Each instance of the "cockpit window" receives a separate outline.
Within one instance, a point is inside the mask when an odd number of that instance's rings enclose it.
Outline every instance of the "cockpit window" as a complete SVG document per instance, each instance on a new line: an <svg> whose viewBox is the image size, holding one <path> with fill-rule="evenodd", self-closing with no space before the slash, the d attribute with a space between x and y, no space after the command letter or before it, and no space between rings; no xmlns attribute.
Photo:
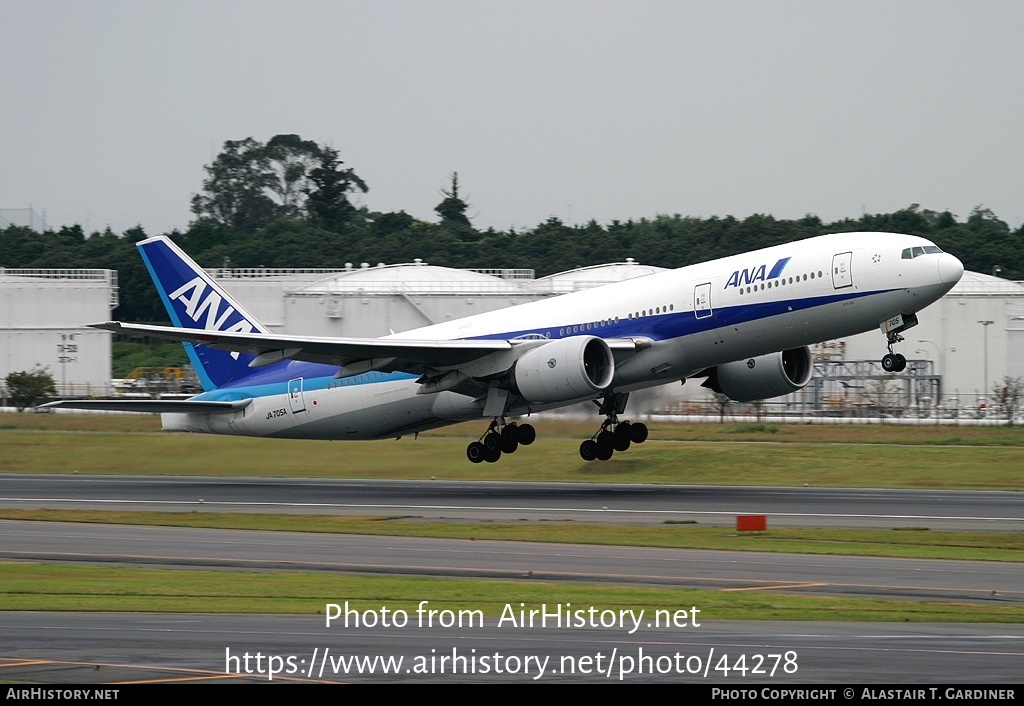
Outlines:
<svg viewBox="0 0 1024 706"><path fill-rule="evenodd" d="M936 254L944 252L939 247L932 245L927 246L918 246L911 248L906 248L902 250L901 259L913 259L924 254Z"/></svg>

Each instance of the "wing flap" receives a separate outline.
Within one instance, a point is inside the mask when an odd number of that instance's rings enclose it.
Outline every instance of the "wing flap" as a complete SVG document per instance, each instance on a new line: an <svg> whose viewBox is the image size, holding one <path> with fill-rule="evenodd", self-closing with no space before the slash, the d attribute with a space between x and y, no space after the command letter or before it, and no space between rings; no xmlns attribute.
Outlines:
<svg viewBox="0 0 1024 706"><path fill-rule="evenodd" d="M444 340L335 338L299 336L283 336L261 333L244 333L110 322L89 325L118 333L139 333L155 337L206 345L212 348L250 354L262 362L288 358L343 367L366 361L381 362L371 368L383 372L425 372L431 370L462 365L492 353L511 350L513 344L505 340Z"/></svg>
<svg viewBox="0 0 1024 706"><path fill-rule="evenodd" d="M90 324L90 327L121 333L133 333L209 346L215 349L249 354L255 357L250 366L256 367L287 359L292 359L337 366L344 369L344 374L356 374L370 370L385 372L405 372L431 375L464 368L470 378L492 375L497 371L488 369L493 364L502 372L515 360L501 356L486 362L485 357L519 348L526 349L544 345L545 340L470 339L434 340L387 338L340 338L278 335L263 333L230 332L115 322ZM652 340L644 338L623 338L605 340L618 363L652 345ZM468 365L474 361L483 361L475 366Z"/></svg>

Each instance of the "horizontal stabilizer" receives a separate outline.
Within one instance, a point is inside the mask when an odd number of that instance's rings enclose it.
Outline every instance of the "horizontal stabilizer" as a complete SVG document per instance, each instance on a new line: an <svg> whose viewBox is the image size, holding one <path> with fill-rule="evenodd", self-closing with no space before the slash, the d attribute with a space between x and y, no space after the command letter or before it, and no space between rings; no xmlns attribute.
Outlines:
<svg viewBox="0 0 1024 706"><path fill-rule="evenodd" d="M69 409L158 413L196 413L219 414L241 411L252 403L252 399L232 401L151 400L68 400L52 402L42 405L37 409Z"/></svg>

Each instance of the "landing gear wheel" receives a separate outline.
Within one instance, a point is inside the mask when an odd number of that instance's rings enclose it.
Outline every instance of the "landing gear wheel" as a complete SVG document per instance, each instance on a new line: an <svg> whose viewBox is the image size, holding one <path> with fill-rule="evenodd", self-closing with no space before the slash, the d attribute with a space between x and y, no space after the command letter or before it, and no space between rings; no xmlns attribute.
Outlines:
<svg viewBox="0 0 1024 706"><path fill-rule="evenodd" d="M641 422L640 422L630 424L630 436L632 443L641 444L647 440L649 432L647 426Z"/></svg>
<svg viewBox="0 0 1024 706"><path fill-rule="evenodd" d="M519 443L525 446L531 445L536 440L536 429L530 424L527 423L517 426L517 434Z"/></svg>
<svg viewBox="0 0 1024 706"><path fill-rule="evenodd" d="M906 339L898 333L887 333L888 353L882 359L881 363L882 367L885 372L900 372L906 369L908 363L904 355L893 352L893 346L898 343Z"/></svg>
<svg viewBox="0 0 1024 706"><path fill-rule="evenodd" d="M483 437L482 443L488 451L498 450L500 454L501 438L497 433L489 432Z"/></svg>
<svg viewBox="0 0 1024 706"><path fill-rule="evenodd" d="M486 449L482 443L478 442L471 442L467 448L467 458L474 463L482 463L485 459Z"/></svg>
<svg viewBox="0 0 1024 706"><path fill-rule="evenodd" d="M501 443L500 448L503 453L513 453L517 450L519 445L518 434L518 429L515 423L505 425L500 434Z"/></svg>
<svg viewBox="0 0 1024 706"><path fill-rule="evenodd" d="M598 451L597 443L591 439L587 439L582 442L579 449L580 456L585 461L591 461L597 459Z"/></svg>
<svg viewBox="0 0 1024 706"><path fill-rule="evenodd" d="M484 460L489 463L493 463L497 462L500 458L502 454L501 449L496 447L492 449L490 448L485 449L485 453Z"/></svg>
<svg viewBox="0 0 1024 706"><path fill-rule="evenodd" d="M622 422L617 425L613 433L613 446L615 451L622 452L627 451L631 443L631 434L630 429L632 425L628 422Z"/></svg>
<svg viewBox="0 0 1024 706"><path fill-rule="evenodd" d="M605 461L610 460L614 452L614 448L610 446L604 447L598 444L597 458L598 460Z"/></svg>

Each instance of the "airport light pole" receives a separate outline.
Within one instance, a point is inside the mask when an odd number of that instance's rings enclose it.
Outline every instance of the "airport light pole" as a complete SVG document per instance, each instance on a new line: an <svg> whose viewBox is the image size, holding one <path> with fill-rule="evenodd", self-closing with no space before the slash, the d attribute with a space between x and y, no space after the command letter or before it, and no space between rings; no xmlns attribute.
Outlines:
<svg viewBox="0 0 1024 706"><path fill-rule="evenodd" d="M938 357L937 361L938 367L937 373L939 377L939 388L936 403L937 404L941 401L942 395L943 376L945 367L944 362L944 350L935 342L928 339L918 339L918 343L928 343L936 347Z"/></svg>
<svg viewBox="0 0 1024 706"><path fill-rule="evenodd" d="M992 320L979 320L977 323L983 326L984 335L983 340L984 341L983 348L984 364L983 362L984 378L983 396L987 400L988 392L988 327L996 322Z"/></svg>
<svg viewBox="0 0 1024 706"><path fill-rule="evenodd" d="M942 348L935 342L931 340L927 339L918 339L917 342L920 343L928 343L936 347L938 357L937 361L939 365L939 370L937 371L939 375L942 375L944 366L942 361L943 353Z"/></svg>

